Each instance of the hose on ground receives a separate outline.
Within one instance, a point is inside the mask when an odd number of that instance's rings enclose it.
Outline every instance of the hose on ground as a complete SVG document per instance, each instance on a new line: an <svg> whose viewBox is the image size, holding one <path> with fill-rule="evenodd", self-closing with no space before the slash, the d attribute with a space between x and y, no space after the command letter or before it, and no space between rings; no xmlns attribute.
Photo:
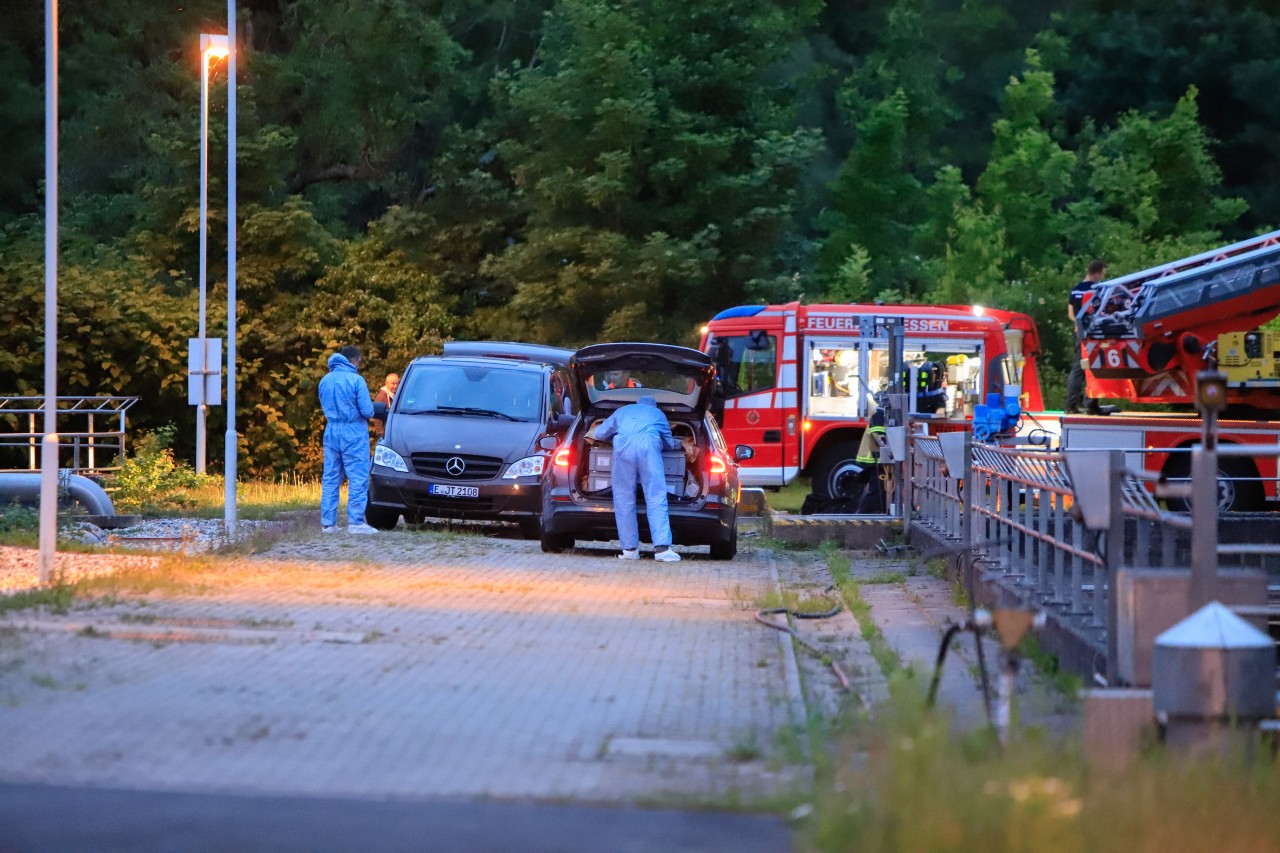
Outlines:
<svg viewBox="0 0 1280 853"><path fill-rule="evenodd" d="M796 633L789 623L783 626L766 617L777 615L793 616L799 619L824 619L834 617L844 608L838 599L830 610L817 613L799 612L786 607L763 608L756 612L755 620L765 626L790 635L801 647L820 660L826 661L833 672L844 692L852 692L849 679L835 660L818 649ZM828 587L827 592L833 591L834 587Z"/></svg>

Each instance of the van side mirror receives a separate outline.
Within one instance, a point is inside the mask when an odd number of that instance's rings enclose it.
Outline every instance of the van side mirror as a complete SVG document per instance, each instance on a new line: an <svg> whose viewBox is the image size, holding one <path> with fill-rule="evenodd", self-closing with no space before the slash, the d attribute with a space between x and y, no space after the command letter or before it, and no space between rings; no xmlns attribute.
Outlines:
<svg viewBox="0 0 1280 853"><path fill-rule="evenodd" d="M754 449L747 445L742 445L740 444L735 446L734 453L734 457L735 461L743 461L751 459L754 457Z"/></svg>
<svg viewBox="0 0 1280 853"><path fill-rule="evenodd" d="M373 403L373 408L374 412L372 418L373 419L382 421L386 421L388 413L388 406L387 402L377 401Z"/></svg>
<svg viewBox="0 0 1280 853"><path fill-rule="evenodd" d="M550 452L555 450L559 445L559 440L557 436L553 435L544 435L537 442L537 447L541 450Z"/></svg>

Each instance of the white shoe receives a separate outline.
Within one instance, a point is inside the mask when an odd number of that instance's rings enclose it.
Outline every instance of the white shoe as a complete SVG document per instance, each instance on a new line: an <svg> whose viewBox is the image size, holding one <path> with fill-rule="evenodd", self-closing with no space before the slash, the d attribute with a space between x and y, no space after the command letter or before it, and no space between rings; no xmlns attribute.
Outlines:
<svg viewBox="0 0 1280 853"><path fill-rule="evenodd" d="M366 523L360 523L362 524L348 525L347 532L351 534L369 535L378 533L379 531Z"/></svg>
<svg viewBox="0 0 1280 853"><path fill-rule="evenodd" d="M654 556L655 560L663 562L676 562L681 561L680 555L669 547L668 550L656 552Z"/></svg>
<svg viewBox="0 0 1280 853"><path fill-rule="evenodd" d="M336 533L340 530L336 525L328 525L322 527L322 532L327 534Z"/></svg>
<svg viewBox="0 0 1280 853"><path fill-rule="evenodd" d="M629 550L625 549L616 557L621 560L627 560L638 561L640 557L638 549L633 549Z"/></svg>

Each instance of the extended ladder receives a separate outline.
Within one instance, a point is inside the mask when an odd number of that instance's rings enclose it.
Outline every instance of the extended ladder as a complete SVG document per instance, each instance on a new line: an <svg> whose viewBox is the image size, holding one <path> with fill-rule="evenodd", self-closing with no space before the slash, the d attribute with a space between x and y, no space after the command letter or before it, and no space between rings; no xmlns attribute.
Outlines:
<svg viewBox="0 0 1280 853"><path fill-rule="evenodd" d="M1153 333L1175 334L1231 316L1274 314L1280 309L1280 296L1269 298L1259 291L1280 284L1280 230L1264 235L1097 284L1077 320L1083 338L1136 340ZM1171 324L1162 321L1188 311L1196 318L1191 323ZM1250 294L1260 297L1253 306L1247 303Z"/></svg>

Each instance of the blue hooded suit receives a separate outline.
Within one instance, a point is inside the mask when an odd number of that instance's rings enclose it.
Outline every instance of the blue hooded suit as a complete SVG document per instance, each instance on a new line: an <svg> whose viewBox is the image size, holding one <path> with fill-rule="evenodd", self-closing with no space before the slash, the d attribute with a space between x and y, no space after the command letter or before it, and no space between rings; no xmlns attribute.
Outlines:
<svg viewBox="0 0 1280 853"><path fill-rule="evenodd" d="M350 361L342 354L334 354L327 362L330 372L320 381L318 389L320 402L327 421L323 436L324 468L322 479L321 524L327 527L336 525L340 486L345 474L349 484L347 513L349 525L364 524L371 466L368 421L373 416L373 406L367 384Z"/></svg>
<svg viewBox="0 0 1280 853"><path fill-rule="evenodd" d="M661 451L681 448L681 442L673 437L667 417L658 409L653 396L643 396L635 403L619 408L595 430L595 438L599 440L614 439L611 481L616 522L621 545L624 550L636 550L639 546L638 522L636 512L636 487L638 481L643 491L652 544L656 547L671 546L671 537L666 486Z"/></svg>

